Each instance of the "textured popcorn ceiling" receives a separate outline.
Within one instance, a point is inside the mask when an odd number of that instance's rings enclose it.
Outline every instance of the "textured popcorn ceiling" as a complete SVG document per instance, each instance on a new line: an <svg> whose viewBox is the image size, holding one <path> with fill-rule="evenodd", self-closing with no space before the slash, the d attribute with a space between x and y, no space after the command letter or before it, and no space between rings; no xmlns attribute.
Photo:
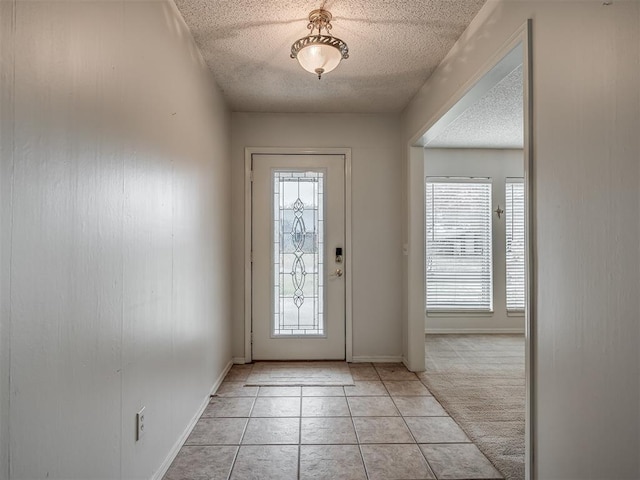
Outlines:
<svg viewBox="0 0 640 480"><path fill-rule="evenodd" d="M476 14L486 0L331 0L303 1L281 0L266 1L250 0L175 0L220 88L234 111L303 112L400 112L424 83ZM332 34L348 43L351 57L320 80L300 67L296 60L290 58L290 46L297 39L307 34L308 12L323 5L334 15Z"/></svg>
<svg viewBox="0 0 640 480"><path fill-rule="evenodd" d="M520 65L491 89L481 98L467 109L457 118L439 135L426 145L431 148L523 148L523 69Z"/></svg>

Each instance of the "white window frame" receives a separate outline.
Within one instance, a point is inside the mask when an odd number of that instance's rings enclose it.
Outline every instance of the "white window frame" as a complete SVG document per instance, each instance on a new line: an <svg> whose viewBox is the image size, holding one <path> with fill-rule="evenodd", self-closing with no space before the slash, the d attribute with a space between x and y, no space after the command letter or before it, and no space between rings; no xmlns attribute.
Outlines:
<svg viewBox="0 0 640 480"><path fill-rule="evenodd" d="M525 230L526 222L526 209L524 195L524 178L520 177L507 177L505 180L505 279L505 305L508 315L520 315L524 314L526 302L526 280L525 276L526 234ZM521 250L520 254L521 258L521 279L522 289L520 306L510 306L510 285L509 278L510 266L513 268L517 262L510 260L509 243L510 236L517 235L517 231L521 231ZM522 216L520 225L514 223L514 218L512 214L512 200L513 196L509 194L509 185L516 185L514 184L522 185ZM516 233L512 232L516 229Z"/></svg>
<svg viewBox="0 0 640 480"><path fill-rule="evenodd" d="M465 314L473 316L478 315L489 315L493 314L494 299L493 284L493 236L492 213L492 202L493 182L491 177L450 177L434 176L425 178L425 230L426 238L425 259L426 289L425 294L427 315L433 315L444 316ZM429 199L429 186L436 183L467 184L481 184L488 185L489 189L488 196L488 208L485 219L488 227L488 236L483 237L485 245L488 249L488 258L485 258L484 262L488 267L488 284L486 288L488 292L488 303L486 307L480 306L473 306L465 307L464 305L436 306L429 306L429 284L430 242L429 233L430 227L428 223L429 219L429 213L428 209Z"/></svg>

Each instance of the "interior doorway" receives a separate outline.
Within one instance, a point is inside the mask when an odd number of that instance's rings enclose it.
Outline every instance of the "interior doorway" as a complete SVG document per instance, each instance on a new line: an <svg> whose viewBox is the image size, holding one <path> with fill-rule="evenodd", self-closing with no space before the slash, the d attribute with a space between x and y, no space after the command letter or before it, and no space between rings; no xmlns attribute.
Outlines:
<svg viewBox="0 0 640 480"><path fill-rule="evenodd" d="M422 245L424 250L409 249L409 266L421 262L424 269L409 271L410 284L420 282L423 291L409 289L409 319L420 316L425 334L426 370L421 377L436 396L455 395L458 382L461 401L438 398L452 410L463 412L457 420L488 457L497 465L502 464L506 478L517 480L531 477L532 438L531 425L531 364L534 298L533 181L531 134L531 108L530 27L527 23L496 55L493 60L452 99L443 114L430 123L416 142L410 145L409 166L409 243ZM516 427L508 432L484 432L466 413L484 408L498 392L507 394L502 400L520 405L512 410L502 405L502 412L509 411L512 418L500 418ZM473 372L493 370L498 378L502 366L508 373L504 385L483 389L481 375L474 376ZM493 452L486 442L484 451L481 437L497 439L501 435L512 443L501 445L500 453L511 449L511 458L506 460ZM491 426L490 413L485 412L484 426ZM408 327L417 334L419 325ZM473 392L483 398L470 399ZM459 376L469 366L468 375ZM418 353L418 343L411 348Z"/></svg>

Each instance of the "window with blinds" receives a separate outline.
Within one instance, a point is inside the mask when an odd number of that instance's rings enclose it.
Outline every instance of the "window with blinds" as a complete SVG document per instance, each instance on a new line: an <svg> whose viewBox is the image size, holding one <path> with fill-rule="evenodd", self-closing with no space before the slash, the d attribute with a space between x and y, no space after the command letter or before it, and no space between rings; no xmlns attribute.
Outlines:
<svg viewBox="0 0 640 480"><path fill-rule="evenodd" d="M525 225L524 184L522 178L507 178L505 185L505 195L506 259L506 301L507 311L524 311L525 305Z"/></svg>
<svg viewBox="0 0 640 480"><path fill-rule="evenodd" d="M490 178L473 178L463 179L426 177L426 306L428 311L492 311L492 240L491 217L491 195L492 187Z"/></svg>

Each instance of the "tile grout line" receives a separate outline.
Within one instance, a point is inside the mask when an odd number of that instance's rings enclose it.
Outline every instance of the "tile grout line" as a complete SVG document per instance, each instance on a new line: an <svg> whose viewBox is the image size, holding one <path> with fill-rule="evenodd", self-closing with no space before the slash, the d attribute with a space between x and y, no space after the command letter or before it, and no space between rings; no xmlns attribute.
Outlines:
<svg viewBox="0 0 640 480"><path fill-rule="evenodd" d="M405 417L400 410L396 402L395 398L391 394L384 381L382 381L384 387L389 393L391 400L401 417L403 422L412 438L420 453L424 459L430 471L433 475L436 480L438 480L437 476L434 470L422 450L419 446L414 434L406 421ZM418 382L420 380L416 375Z"/></svg>
<svg viewBox="0 0 640 480"><path fill-rule="evenodd" d="M239 455L241 448L243 444L244 437L248 428L249 422L251 419L251 414L255 405L256 401L259 392L259 388L255 396L253 399L252 405L248 414L248 417L242 432L236 452L228 474L227 480L231 480L230 479L233 473L233 469L235 468L237 459ZM237 398L243 398L241 397L234 397Z"/></svg>
<svg viewBox="0 0 640 480"><path fill-rule="evenodd" d="M391 397L392 401L398 410L403 421L415 443L420 453L425 460L430 471L433 475L436 480L439 480L433 468L430 463L425 454L420 447L418 442L413 432L409 426L404 415L400 411L393 396Z"/></svg>
<svg viewBox="0 0 640 480"><path fill-rule="evenodd" d="M347 394L345 387L343 387L348 408L350 413L349 417L351 421L352 426L354 430L354 434L356 438L356 442L362 463L364 472L365 474L366 480L369 480L370 478L369 474L362 450L362 444L360 443L360 439L355 424L352 410L348 400Z"/></svg>

